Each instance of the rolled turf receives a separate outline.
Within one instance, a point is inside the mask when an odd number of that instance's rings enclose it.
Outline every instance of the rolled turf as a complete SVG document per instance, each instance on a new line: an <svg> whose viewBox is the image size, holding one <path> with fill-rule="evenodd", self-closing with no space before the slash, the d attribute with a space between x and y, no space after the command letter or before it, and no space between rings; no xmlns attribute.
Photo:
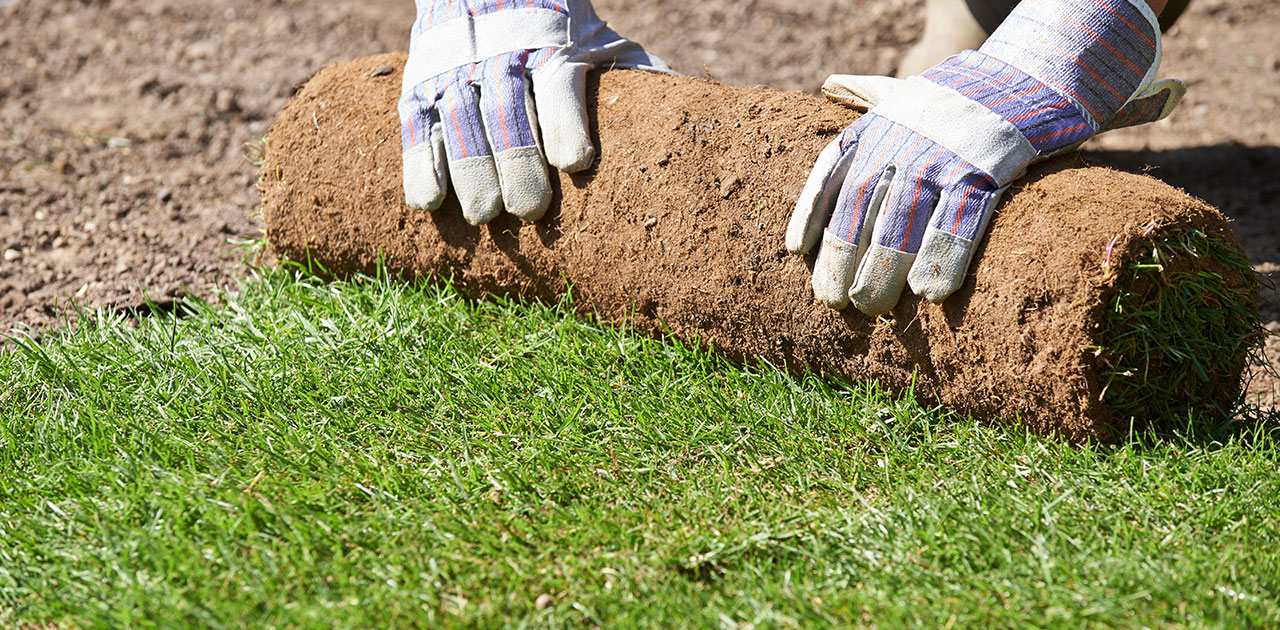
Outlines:
<svg viewBox="0 0 1280 630"><path fill-rule="evenodd" d="M1015 421L1074 440L1114 440L1135 424L1184 422L1190 410L1225 410L1239 397L1245 364L1261 340L1256 277L1218 210L1148 176L1116 172L1071 157L1038 166L1005 197L963 289L938 306L908 295L888 317L869 318L852 309L838 313L813 302L809 285L811 258L789 256L782 245L786 224L815 156L857 114L809 95L725 86L696 79L623 71L601 73L588 89L600 158L586 174L552 176L556 192L551 213L537 224L505 216L481 228L467 224L452 197L436 212L415 211L403 203L397 103L404 54L389 53L326 68L289 102L269 131L259 185L267 237L275 251L292 259L316 261L332 274L374 270L380 263L393 272L448 278L462 291L556 301L572 290L574 307L645 331L713 345L736 359L757 357L795 369L811 368L850 380L871 380L985 419Z"/></svg>

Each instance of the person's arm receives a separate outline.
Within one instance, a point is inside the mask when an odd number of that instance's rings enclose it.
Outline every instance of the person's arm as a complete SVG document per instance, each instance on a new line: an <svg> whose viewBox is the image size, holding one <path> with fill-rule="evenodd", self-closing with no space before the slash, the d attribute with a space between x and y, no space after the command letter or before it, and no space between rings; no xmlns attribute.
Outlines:
<svg viewBox="0 0 1280 630"><path fill-rule="evenodd" d="M1157 16L1161 15L1167 4L1168 0L1146 0L1147 3Z"/></svg>

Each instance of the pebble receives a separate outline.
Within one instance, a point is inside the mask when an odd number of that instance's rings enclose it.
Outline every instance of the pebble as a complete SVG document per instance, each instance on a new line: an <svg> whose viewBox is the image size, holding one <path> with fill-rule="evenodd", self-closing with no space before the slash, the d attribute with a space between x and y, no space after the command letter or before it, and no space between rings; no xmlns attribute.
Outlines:
<svg viewBox="0 0 1280 630"><path fill-rule="evenodd" d="M216 56L219 49L219 42L212 39L205 39L194 42L188 46L185 51L187 57L194 59L198 59Z"/></svg>
<svg viewBox="0 0 1280 630"><path fill-rule="evenodd" d="M229 113L239 111L240 109L235 93L230 90L223 89L216 92L214 96L214 110L220 113Z"/></svg>
<svg viewBox="0 0 1280 630"><path fill-rule="evenodd" d="M11 249L5 249L3 253L3 260L6 262L11 262L19 260L22 258L22 253L15 249L9 248Z"/></svg>
<svg viewBox="0 0 1280 630"><path fill-rule="evenodd" d="M389 65L384 65L375 69L368 73L368 77L372 78L384 76L392 74L394 72L394 68Z"/></svg>
<svg viewBox="0 0 1280 630"><path fill-rule="evenodd" d="M549 594L539 594L535 601L535 605L536 609L541 610L548 608L554 604L554 600Z"/></svg>
<svg viewBox="0 0 1280 630"><path fill-rule="evenodd" d="M657 224L658 220L656 217L651 217L646 219L643 225L647 228L652 228Z"/></svg>
<svg viewBox="0 0 1280 630"><path fill-rule="evenodd" d="M727 198L731 196L734 191L738 188L741 182L740 178L735 175L732 175L722 180L719 189L722 198Z"/></svg>

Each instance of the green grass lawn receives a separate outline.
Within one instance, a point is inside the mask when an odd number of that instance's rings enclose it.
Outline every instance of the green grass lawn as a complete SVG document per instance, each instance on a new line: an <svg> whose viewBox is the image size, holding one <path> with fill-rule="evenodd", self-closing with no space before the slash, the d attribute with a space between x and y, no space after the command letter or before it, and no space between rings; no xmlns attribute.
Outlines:
<svg viewBox="0 0 1280 630"><path fill-rule="evenodd" d="M881 391L875 384L838 386L766 366L742 368L713 353L574 318L568 307L465 300L449 288L398 285L379 279L329 284L283 271L263 270L218 306L195 305L180 317L160 315L136 323L107 317L0 355L0 627L117 627L335 628L473 626L1013 628L1279 627L1280 614L1280 455L1274 438L1257 429L1211 439L1149 436L1114 447L1075 448L1013 428L988 426Z"/></svg>

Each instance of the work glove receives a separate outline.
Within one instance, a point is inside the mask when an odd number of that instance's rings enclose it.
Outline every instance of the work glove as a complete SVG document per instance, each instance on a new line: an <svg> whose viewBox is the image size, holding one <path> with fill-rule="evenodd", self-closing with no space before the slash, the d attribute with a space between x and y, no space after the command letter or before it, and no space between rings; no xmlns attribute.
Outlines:
<svg viewBox="0 0 1280 630"><path fill-rule="evenodd" d="M495 218L503 208L525 220L539 220L550 206L551 190L542 151L551 165L569 173L589 168L596 154L589 134L585 98L585 73L594 68L637 68L669 72L667 65L632 41L621 38L596 16L589 0L416 0L417 10L398 108L402 129L404 193L407 204L415 208L434 209L443 204L450 176L466 220L478 226Z"/></svg>
<svg viewBox="0 0 1280 630"><path fill-rule="evenodd" d="M798 255L820 245L811 280L816 300L840 310L851 302L865 314L878 315L891 311L908 283L915 294L938 303L958 289L1002 193L1036 161L1074 148L1104 129L1156 121L1170 114L1186 90L1180 81L1153 81L1162 54L1157 18L1143 0L1024 0L979 50L953 56L916 77L900 81L885 77L834 76L823 88L829 99L871 110L836 137L819 155L788 226L785 246Z"/></svg>

